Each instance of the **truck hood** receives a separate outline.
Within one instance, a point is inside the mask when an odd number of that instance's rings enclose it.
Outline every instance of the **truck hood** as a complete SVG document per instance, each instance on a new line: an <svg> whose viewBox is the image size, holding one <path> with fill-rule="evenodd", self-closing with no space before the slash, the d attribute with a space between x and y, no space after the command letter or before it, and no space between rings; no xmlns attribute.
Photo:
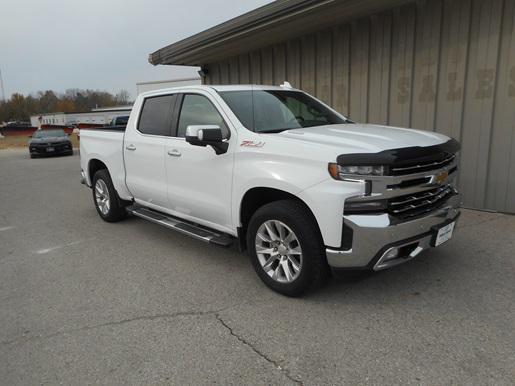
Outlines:
<svg viewBox="0 0 515 386"><path fill-rule="evenodd" d="M386 150L407 147L419 146L423 147L435 145L443 143L449 140L447 136L433 132L387 126L368 124L342 124L338 125L319 126L313 127L288 130L273 135L293 140L323 145L334 149L341 153L374 153Z"/></svg>

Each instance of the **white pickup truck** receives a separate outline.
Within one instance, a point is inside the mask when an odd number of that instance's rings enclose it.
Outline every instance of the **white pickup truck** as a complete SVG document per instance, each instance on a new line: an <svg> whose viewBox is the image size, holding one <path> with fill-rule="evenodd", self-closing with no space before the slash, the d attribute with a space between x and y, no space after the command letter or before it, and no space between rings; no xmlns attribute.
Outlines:
<svg viewBox="0 0 515 386"><path fill-rule="evenodd" d="M354 123L315 98L286 84L280 87L266 86L193 86L154 91L138 95L125 130L82 130L80 145L82 182L92 188L93 201L100 217L109 222L119 221L129 213L212 244L228 246L237 241L241 250L248 249L253 267L265 284L284 295L297 296L322 283L331 270L365 269L381 270L407 261L426 249L437 246L451 238L459 213L459 196L455 186L458 167L459 142L438 133L393 127Z"/></svg>

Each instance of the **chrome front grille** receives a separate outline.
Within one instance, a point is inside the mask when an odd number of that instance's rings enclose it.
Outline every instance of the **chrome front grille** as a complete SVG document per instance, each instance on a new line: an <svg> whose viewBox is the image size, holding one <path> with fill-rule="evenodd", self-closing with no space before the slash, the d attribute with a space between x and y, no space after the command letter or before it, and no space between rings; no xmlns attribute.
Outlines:
<svg viewBox="0 0 515 386"><path fill-rule="evenodd" d="M446 151L436 154L424 154L417 158L406 159L401 163L390 165L388 169L388 175L367 177L364 194L348 198L344 205L344 214L349 215L363 214L371 216L375 215L388 214L392 223L400 223L428 215L432 212L437 211L458 194L455 187L458 168L459 156Z"/></svg>
<svg viewBox="0 0 515 386"><path fill-rule="evenodd" d="M395 166L391 167L390 172L393 175L405 175L418 173L428 171L439 169L449 165L456 159L456 155L454 154L444 156L441 160L433 160L426 162L418 162L415 164L406 164L401 166Z"/></svg>
<svg viewBox="0 0 515 386"><path fill-rule="evenodd" d="M391 215L401 219L405 219L419 216L436 209L446 202L449 198L457 193L453 187L449 185L444 185L438 187L407 195L395 197L388 200L388 211Z"/></svg>

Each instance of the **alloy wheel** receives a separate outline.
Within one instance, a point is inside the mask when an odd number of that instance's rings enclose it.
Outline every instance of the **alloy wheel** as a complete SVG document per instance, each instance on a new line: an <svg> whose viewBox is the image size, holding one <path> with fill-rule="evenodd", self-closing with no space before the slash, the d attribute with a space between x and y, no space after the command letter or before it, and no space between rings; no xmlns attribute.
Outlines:
<svg viewBox="0 0 515 386"><path fill-rule="evenodd" d="M97 179L95 186L95 197L96 203L100 211L103 215L107 215L110 209L110 198L108 189L106 183L101 179Z"/></svg>
<svg viewBox="0 0 515 386"><path fill-rule="evenodd" d="M299 276L302 268L302 251L299 240L293 231L285 224L277 220L269 220L261 224L256 234L255 243L257 257L264 271L274 280L281 283L291 283Z"/></svg>

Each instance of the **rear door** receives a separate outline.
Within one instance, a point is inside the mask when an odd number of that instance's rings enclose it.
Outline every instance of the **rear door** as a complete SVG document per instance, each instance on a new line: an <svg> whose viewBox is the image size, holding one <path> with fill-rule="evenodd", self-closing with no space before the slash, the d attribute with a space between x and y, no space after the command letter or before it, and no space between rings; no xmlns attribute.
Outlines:
<svg viewBox="0 0 515 386"><path fill-rule="evenodd" d="M138 203L159 208L166 208L168 203L165 166L165 142L170 138L171 132L172 116L177 97L176 93L149 97L143 101L141 110L135 126L127 129L124 142L124 158L126 174L126 185Z"/></svg>

